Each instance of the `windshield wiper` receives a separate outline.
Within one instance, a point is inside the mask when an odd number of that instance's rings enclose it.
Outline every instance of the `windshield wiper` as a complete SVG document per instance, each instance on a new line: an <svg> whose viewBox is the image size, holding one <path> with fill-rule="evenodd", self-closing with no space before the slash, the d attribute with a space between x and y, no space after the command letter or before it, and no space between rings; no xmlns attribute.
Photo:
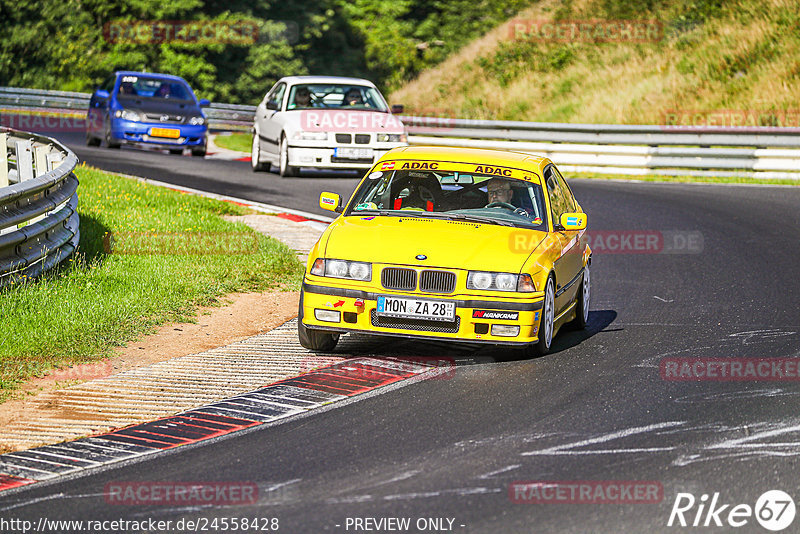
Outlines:
<svg viewBox="0 0 800 534"><path fill-rule="evenodd" d="M447 218L461 220L476 222L506 226L511 227L517 227L513 222L500 220L492 218L475 215L455 214L445 214Z"/></svg>

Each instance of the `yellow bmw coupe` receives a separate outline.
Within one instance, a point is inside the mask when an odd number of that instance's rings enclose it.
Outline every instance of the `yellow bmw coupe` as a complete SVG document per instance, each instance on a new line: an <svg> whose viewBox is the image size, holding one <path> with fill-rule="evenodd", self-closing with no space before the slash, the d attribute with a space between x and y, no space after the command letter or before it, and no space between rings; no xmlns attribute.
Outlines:
<svg viewBox="0 0 800 534"><path fill-rule="evenodd" d="M534 356L547 353L559 328L568 323L582 329L588 320L591 253L586 232L587 218L560 172L550 159L506 151L426 147L405 147L391 150L370 169L344 207L338 194L322 193L319 206L339 214L311 250L301 292L298 323L300 345L315 351L332 351L340 335L347 332L517 346Z"/></svg>

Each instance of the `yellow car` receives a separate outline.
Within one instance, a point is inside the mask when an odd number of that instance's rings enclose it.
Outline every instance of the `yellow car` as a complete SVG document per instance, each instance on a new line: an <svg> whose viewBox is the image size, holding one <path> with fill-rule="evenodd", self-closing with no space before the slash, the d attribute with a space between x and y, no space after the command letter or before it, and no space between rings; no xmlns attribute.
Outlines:
<svg viewBox="0 0 800 534"><path fill-rule="evenodd" d="M547 353L560 326L570 322L581 329L586 326L589 305L591 252L586 232L587 218L561 174L550 159L506 151L429 147L404 147L391 150L370 169L345 207L336 193L322 193L320 207L342 214L331 223L310 252L300 299L298 332L301 345L314 351L332 351L342 333L351 332L425 339L517 346L534 356Z"/></svg>

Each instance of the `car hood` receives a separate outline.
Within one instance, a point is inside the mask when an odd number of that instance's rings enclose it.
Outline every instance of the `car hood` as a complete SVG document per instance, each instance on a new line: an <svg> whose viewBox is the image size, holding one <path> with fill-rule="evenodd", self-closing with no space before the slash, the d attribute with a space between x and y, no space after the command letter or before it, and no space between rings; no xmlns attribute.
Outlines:
<svg viewBox="0 0 800 534"><path fill-rule="evenodd" d="M541 231L487 224L458 221L448 221L413 217L367 216L338 217L330 226L324 256L328 258L391 264L519 273L530 253L540 244L547 234ZM428 256L425 260L415 259L419 255ZM521 242L527 245L523 248L514 245Z"/></svg>
<svg viewBox="0 0 800 534"><path fill-rule="evenodd" d="M403 134L404 130L404 125L398 118L389 113L361 110L339 109L318 109L307 109L286 112L287 124L303 131L344 132L370 132Z"/></svg>
<svg viewBox="0 0 800 534"><path fill-rule="evenodd" d="M200 115L200 107L193 102L185 100L172 101L161 99L137 98L119 98L118 102L124 109L134 111L151 114L181 115L186 116L193 116Z"/></svg>

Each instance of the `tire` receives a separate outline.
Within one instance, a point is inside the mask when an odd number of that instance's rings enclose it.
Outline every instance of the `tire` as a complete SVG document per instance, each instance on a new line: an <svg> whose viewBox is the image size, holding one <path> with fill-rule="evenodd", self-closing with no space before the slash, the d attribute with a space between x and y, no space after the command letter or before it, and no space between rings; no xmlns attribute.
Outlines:
<svg viewBox="0 0 800 534"><path fill-rule="evenodd" d="M205 157L206 155L206 147L201 147L203 148L193 148L191 151L191 155L194 157Z"/></svg>
<svg viewBox="0 0 800 534"><path fill-rule="evenodd" d="M121 143L114 141L111 135L110 127L107 125L105 132L105 143L107 148L112 149L120 149Z"/></svg>
<svg viewBox="0 0 800 534"><path fill-rule="evenodd" d="M251 146L251 167L253 172L262 172L268 170L270 163L264 163L260 161L261 157L260 143L258 139L258 133L254 131Z"/></svg>
<svg viewBox="0 0 800 534"><path fill-rule="evenodd" d="M310 329L304 326L302 321L303 317L303 292L301 291L298 315L298 338L301 345L305 348L315 352L329 352L333 350L337 344L339 339L339 334L336 334Z"/></svg>
<svg viewBox="0 0 800 534"><path fill-rule="evenodd" d="M279 172L280 176L285 178L290 177L297 176L297 168L288 165L288 141L285 135L281 136L279 159Z"/></svg>
<svg viewBox="0 0 800 534"><path fill-rule="evenodd" d="M581 330L586 328L588 321L588 315L591 293L591 287L590 264L587 263L578 293L576 297L576 318L570 322L570 326L575 329Z"/></svg>
<svg viewBox="0 0 800 534"><path fill-rule="evenodd" d="M100 146L101 142L101 140L100 139L93 136L87 131L86 136L86 142L87 146Z"/></svg>
<svg viewBox="0 0 800 534"><path fill-rule="evenodd" d="M551 274L547 280L545 288L545 297L540 317L538 332L539 339L536 344L528 348L528 356L542 356L548 353L551 349L554 329L555 307L555 299L554 280Z"/></svg>

